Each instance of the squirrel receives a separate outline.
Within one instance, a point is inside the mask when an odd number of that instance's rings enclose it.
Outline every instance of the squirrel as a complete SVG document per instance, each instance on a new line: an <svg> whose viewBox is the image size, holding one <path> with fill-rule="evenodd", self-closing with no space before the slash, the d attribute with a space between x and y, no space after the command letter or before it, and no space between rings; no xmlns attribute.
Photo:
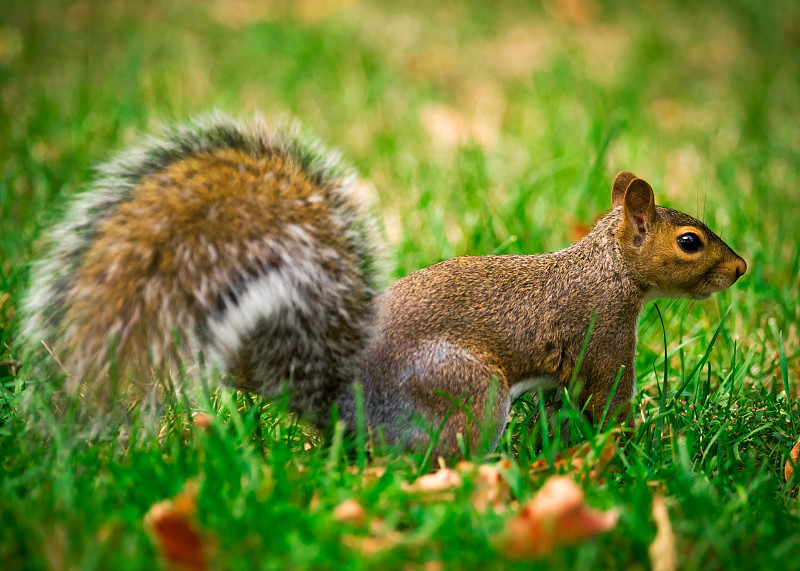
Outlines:
<svg viewBox="0 0 800 571"><path fill-rule="evenodd" d="M28 345L44 346L68 375L68 387L102 392L113 374L138 384L163 374L197 376L218 369L234 387L271 397L288 394L289 408L324 427L334 406L341 420L352 427L356 420L353 383L361 383L365 418L370 429L380 427L387 441L408 447L425 447L433 436L424 426L439 426L438 450L457 453L460 438L476 443L489 425L494 446L504 429L513 399L537 388L566 387L575 373L582 383L578 399L595 423L608 411L613 422L625 421L635 389L634 361L638 319L646 300L662 297L704 298L731 285L746 272L746 262L703 223L678 211L655 205L651 185L629 172L619 172L612 185L611 211L599 220L588 235L566 249L547 254L458 257L415 271L381 292L383 248L376 222L356 176L335 154L290 125L271 127L259 116L247 124L217 115L168 129L166 134L107 163L92 186L71 203L64 219L49 232L45 256L33 265L30 289L22 303L22 337ZM466 398L473 412L453 403Z"/></svg>

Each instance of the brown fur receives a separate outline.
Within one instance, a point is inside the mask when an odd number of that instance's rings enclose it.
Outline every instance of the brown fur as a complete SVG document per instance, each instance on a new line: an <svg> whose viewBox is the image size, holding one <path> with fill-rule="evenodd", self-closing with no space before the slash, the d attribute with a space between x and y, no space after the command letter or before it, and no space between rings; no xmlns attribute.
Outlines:
<svg viewBox="0 0 800 571"><path fill-rule="evenodd" d="M269 269L282 267L281 253L267 246L269 239L286 244L285 227L304 224L313 243L342 255L337 260L321 261L331 273L355 275L357 262L344 239L344 229L336 228L328 200L310 201L310 197L327 193L280 154L256 159L240 151L226 149L198 155L144 178L134 190L130 200L120 205L116 212L98 224L97 235L74 279L64 323L82 343L58 345L62 360L91 363L82 373L91 377L98 375L105 362L89 357L103 354L112 332L116 333L116 361L135 374L179 359L172 334L187 332L189 327L202 332L220 299L231 286ZM265 380L246 348L231 359L241 387L273 394L280 392L278 387L264 391ZM358 335L354 324L362 322L367 312L367 299L340 299L352 321L338 319L328 332L332 338ZM184 335L182 344L190 343Z"/></svg>
<svg viewBox="0 0 800 571"><path fill-rule="evenodd" d="M580 398L597 421L610 398L610 417L620 421L628 417L629 401L635 389L634 359L638 318L644 303L652 295L706 296L732 284L746 269L744 261L702 223L682 213L655 206L651 186L626 171L617 176L612 191L613 210L598 222L588 236L565 250L545 255L464 257L448 260L416 272L398 281L380 300L377 333L366 355L363 378L368 414L373 425L384 425L390 439L420 445L427 443L427 435L415 427L414 416L435 424L443 420L452 407L452 401L433 392L438 390L456 397L465 396L473 401L473 412L480 421L493 379L497 380L498 393L493 418L483 418L501 434L510 406L510 388L532 377L551 377L564 388L572 377L593 313L597 319L578 375L583 385ZM442 434L441 450L455 450L458 432L476 442L476 427L468 428L468 414L457 410L449 420ZM688 229L702 236L706 245L700 254L684 254L675 243L676 236ZM615 394L610 393L620 367L625 367Z"/></svg>
<svg viewBox="0 0 800 571"><path fill-rule="evenodd" d="M194 378L218 370L239 387L273 397L289 390L293 408L324 424L335 396L350 388L369 330L377 277L374 229L356 185L356 178L316 143L302 140L293 128L274 129L259 120L248 126L217 117L169 131L167 139L124 154L108 165L92 189L77 198L64 220L50 232L50 253L34 267L33 285L25 302L24 335L34 347L46 344L68 375L67 390L103 398L109 387L109 373L145 388L166 375Z"/></svg>
<svg viewBox="0 0 800 571"><path fill-rule="evenodd" d="M92 189L75 201L65 219L50 232L50 252L34 266L32 287L23 305L24 338L33 346L46 345L65 368L73 389L104 393L113 360L121 377L138 384L183 369L188 377L207 372L202 363L223 371L237 387L273 396L289 390L291 408L322 423L335 402L344 421L355 423L352 381L363 383L367 420L372 427L383 426L389 441L423 447L429 439L417 420L443 426L440 451L456 451L459 433L474 446L487 434L495 443L504 428L513 395L532 388L531 379L544 378L564 388L572 378L591 319L596 320L578 376L583 386L579 398L596 421L608 403L613 420L626 419L633 387L637 320L645 300L660 296L703 298L732 284L747 270L744 261L702 223L682 213L656 206L650 185L628 172L618 174L612 188L612 209L582 240L562 251L543 255L463 257L445 261L407 276L376 298L376 244L372 219L362 206L355 178L329 154L259 120L248 126L220 117L173 129L166 138L125 154L108 165ZM676 240L690 231L702 242L695 253L684 251ZM613 381L624 366L618 389L611 395ZM469 405L459 408L448 395Z"/></svg>

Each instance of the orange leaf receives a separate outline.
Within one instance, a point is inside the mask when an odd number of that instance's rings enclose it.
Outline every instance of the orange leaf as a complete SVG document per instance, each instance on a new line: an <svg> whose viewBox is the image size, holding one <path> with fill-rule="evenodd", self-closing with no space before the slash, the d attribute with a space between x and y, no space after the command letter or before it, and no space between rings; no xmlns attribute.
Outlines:
<svg viewBox="0 0 800 571"><path fill-rule="evenodd" d="M784 474L787 482L791 479L794 472L794 466L797 465L798 461L800 458L800 437L790 452L790 457L791 461L787 460L785 464Z"/></svg>
<svg viewBox="0 0 800 571"><path fill-rule="evenodd" d="M478 513L484 514L490 507L496 513L504 512L510 500L510 491L508 483L503 475L502 470L510 468L510 461L502 460L494 465L485 464L477 467L467 462L460 462L455 468L462 473L470 472L475 479L474 488L471 496L471 500Z"/></svg>
<svg viewBox="0 0 800 571"><path fill-rule="evenodd" d="M333 518L342 523L349 523L359 525L365 521L366 517L366 512L362 506L355 500L351 498L338 505L333 511Z"/></svg>
<svg viewBox="0 0 800 571"><path fill-rule="evenodd" d="M361 471L362 481L363 485L369 485L374 483L381 479L387 471L385 466L371 466L365 468ZM347 472L351 474L359 474L359 468L355 466L347 467Z"/></svg>
<svg viewBox="0 0 800 571"><path fill-rule="evenodd" d="M586 506L582 489L570 479L562 476L554 476L549 478L533 499L524 506L518 515L508 522L506 550L512 556L524 558L532 558L547 554L559 546L579 543L597 534L615 528L618 518L618 511L613 509L606 512L597 511Z"/></svg>
<svg viewBox="0 0 800 571"><path fill-rule="evenodd" d="M198 412L193 416L192 421L194 426L199 429L207 433L211 430L212 426L212 420L211 416L206 413L202 412Z"/></svg>
<svg viewBox="0 0 800 571"><path fill-rule="evenodd" d="M586 464L589 468L589 478L596 481L600 475L604 473L606 468L617 452L612 438L608 438L598 454L590 442L584 442L570 448L563 452L556 454L552 467L557 470L579 471L583 469ZM549 465L546 459L542 458L531 464L529 468L533 474L549 470Z"/></svg>
<svg viewBox="0 0 800 571"><path fill-rule="evenodd" d="M195 502L197 487L195 483L189 482L181 493L172 500L166 500L153 505L144 517L144 525L151 533L169 569L180 569L192 571L203 571L208 569L208 538L201 536L194 519L196 508Z"/></svg>
<svg viewBox="0 0 800 571"><path fill-rule="evenodd" d="M343 544L352 549L360 552L366 556L371 556L381 551L389 550L402 543L408 538L396 530L387 528L384 522L379 518L374 518L370 521L369 530L369 535L365 537L361 537L349 534L343 535L342 540Z"/></svg>
<svg viewBox="0 0 800 571"><path fill-rule="evenodd" d="M431 474L426 474L418 478L412 485L407 488L408 491L417 492L440 492L461 486L462 482L461 478L458 472L449 468L442 468Z"/></svg>

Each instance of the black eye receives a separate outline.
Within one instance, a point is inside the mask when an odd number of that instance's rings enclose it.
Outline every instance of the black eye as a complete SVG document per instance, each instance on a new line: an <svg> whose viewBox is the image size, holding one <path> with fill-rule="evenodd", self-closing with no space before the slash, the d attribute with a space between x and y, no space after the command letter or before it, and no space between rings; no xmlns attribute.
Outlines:
<svg viewBox="0 0 800 571"><path fill-rule="evenodd" d="M688 253L694 253L700 251L703 247L703 242L697 234L690 232L688 232L681 235L677 238L677 242L682 250Z"/></svg>

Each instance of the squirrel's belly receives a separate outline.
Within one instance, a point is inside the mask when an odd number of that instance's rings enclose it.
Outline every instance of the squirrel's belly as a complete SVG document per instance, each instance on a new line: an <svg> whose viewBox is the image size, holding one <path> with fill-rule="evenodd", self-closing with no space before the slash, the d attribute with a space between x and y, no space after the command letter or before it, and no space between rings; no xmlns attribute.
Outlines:
<svg viewBox="0 0 800 571"><path fill-rule="evenodd" d="M512 402L521 396L525 394L539 390L547 390L555 388L558 386L558 382L556 378L551 376L542 376L524 379L510 386L510 398Z"/></svg>

